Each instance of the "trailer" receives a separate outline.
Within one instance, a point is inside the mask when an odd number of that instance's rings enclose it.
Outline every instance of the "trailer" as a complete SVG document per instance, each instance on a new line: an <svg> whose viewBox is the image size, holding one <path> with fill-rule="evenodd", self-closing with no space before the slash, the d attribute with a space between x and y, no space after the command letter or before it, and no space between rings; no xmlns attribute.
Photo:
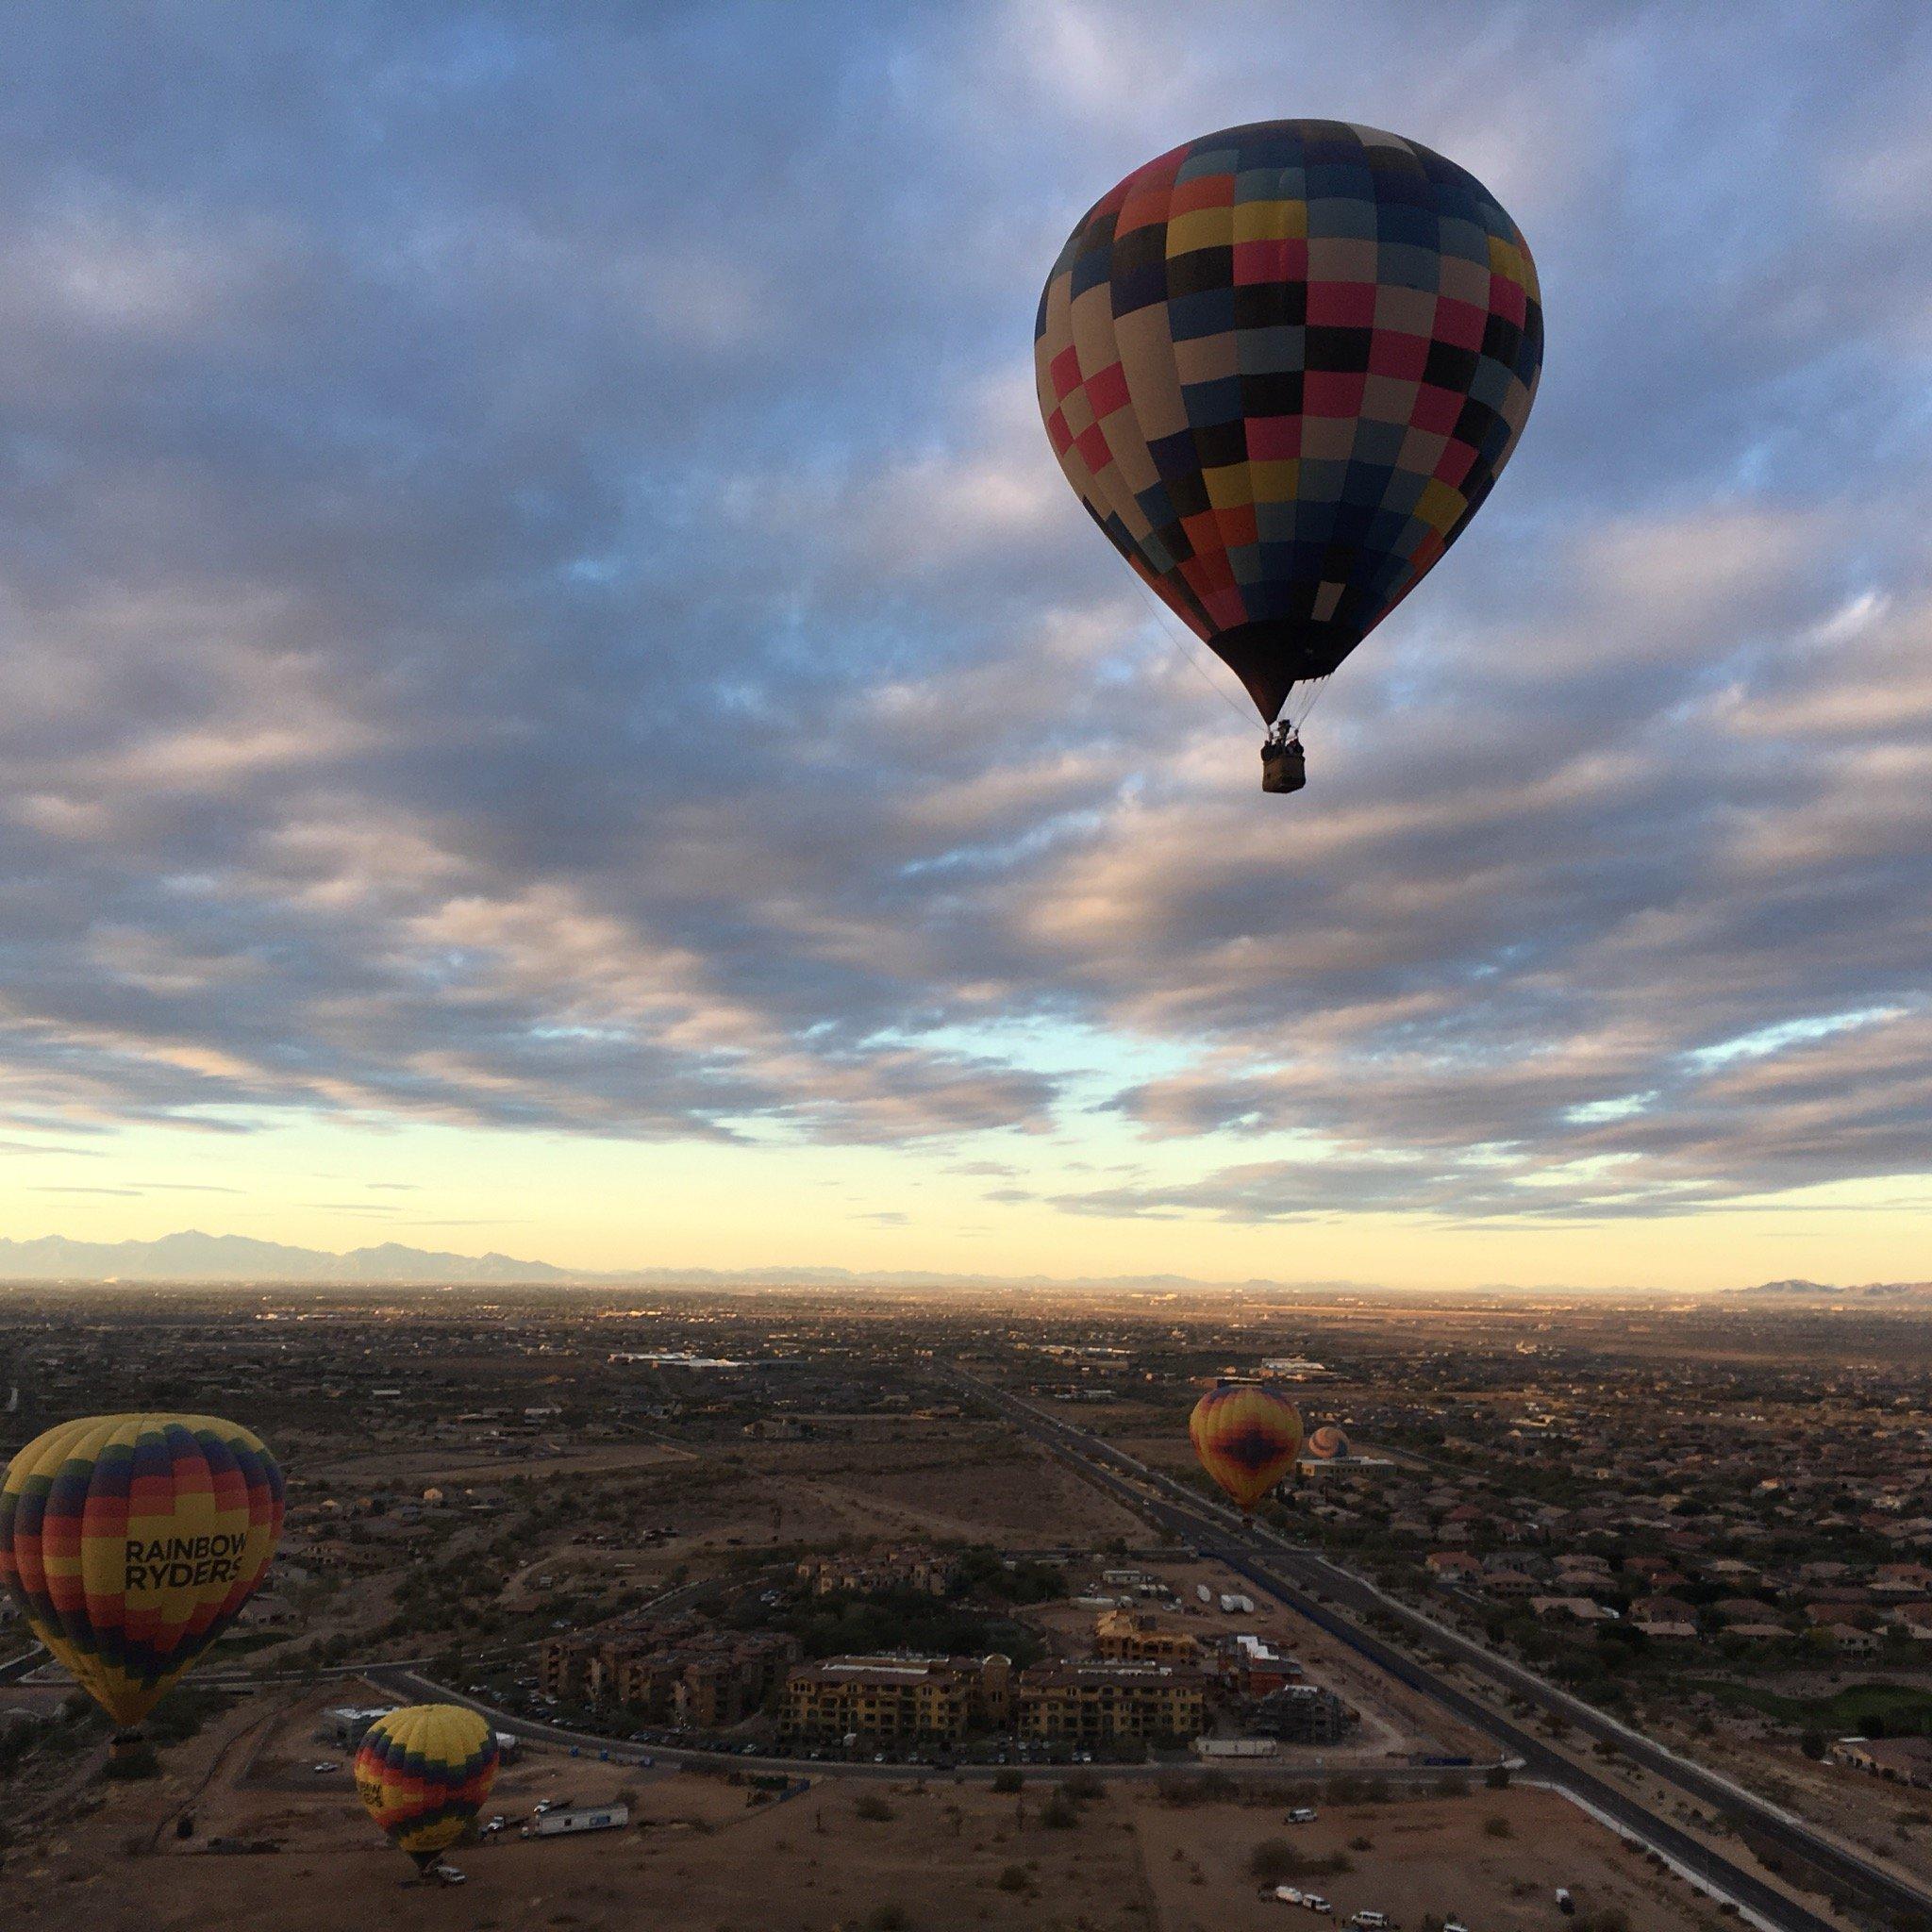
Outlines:
<svg viewBox="0 0 1932 1932"><path fill-rule="evenodd" d="M629 1821L628 1804L617 1803L600 1807L554 1810L535 1820L533 1835L539 1837L563 1836L591 1831L625 1828Z"/></svg>
<svg viewBox="0 0 1932 1932"><path fill-rule="evenodd" d="M1277 1740L1267 1738L1225 1738L1199 1737L1193 1740L1191 1747L1195 1756L1203 1759L1268 1759L1278 1756Z"/></svg>

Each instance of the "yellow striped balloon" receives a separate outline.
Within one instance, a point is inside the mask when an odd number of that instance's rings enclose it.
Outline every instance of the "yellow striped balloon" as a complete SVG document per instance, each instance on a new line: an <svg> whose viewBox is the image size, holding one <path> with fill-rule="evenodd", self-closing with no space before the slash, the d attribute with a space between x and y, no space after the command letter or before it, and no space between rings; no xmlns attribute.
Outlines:
<svg viewBox="0 0 1932 1932"><path fill-rule="evenodd" d="M447 1703L406 1707L387 1713L365 1733L355 1760L355 1787L367 1810L391 1840L426 1873L473 1824L494 1780L499 1756L493 1729L478 1712Z"/></svg>
<svg viewBox="0 0 1932 1932"><path fill-rule="evenodd" d="M189 1666L221 1636L261 1580L279 1539L285 1493L280 1471L262 1442L245 1427L208 1416L136 1413L79 1419L49 1429L16 1454L0 1487L0 1580L37 1636L118 1724L137 1724Z"/></svg>
<svg viewBox="0 0 1932 1932"><path fill-rule="evenodd" d="M1279 1390L1265 1384L1222 1382L1200 1398L1190 1418L1190 1437L1205 1471L1246 1513L1295 1466L1303 1438L1303 1422L1297 1407Z"/></svg>

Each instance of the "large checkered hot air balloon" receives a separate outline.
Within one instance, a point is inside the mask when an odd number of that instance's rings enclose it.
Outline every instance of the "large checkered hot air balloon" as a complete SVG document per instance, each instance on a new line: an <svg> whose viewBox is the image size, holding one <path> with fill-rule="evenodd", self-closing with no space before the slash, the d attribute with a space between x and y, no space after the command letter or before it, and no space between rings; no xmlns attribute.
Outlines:
<svg viewBox="0 0 1932 1932"><path fill-rule="evenodd" d="M1303 1440L1303 1422L1297 1407L1276 1388L1261 1383L1222 1382L1200 1398L1190 1417L1189 1435L1203 1468L1244 1512L1249 1512L1295 1466Z"/></svg>
<svg viewBox="0 0 1932 1932"><path fill-rule="evenodd" d="M365 1732L353 1764L357 1792L377 1825L427 1874L471 1825L490 1791L500 1756L491 1725L475 1710L448 1704L408 1706L387 1713Z"/></svg>
<svg viewBox="0 0 1932 1932"><path fill-rule="evenodd" d="M49 1429L15 1454L0 1487L0 1577L33 1632L123 1727L138 1724L186 1669L222 1635L260 1581L278 1541L285 1500L282 1474L264 1444L245 1427L208 1416L139 1413L80 1419Z"/></svg>
<svg viewBox="0 0 1932 1932"><path fill-rule="evenodd" d="M1391 133L1335 122L1293 120L1238 126L1183 144L1128 175L1078 223L1046 281L1036 325L1036 376L1048 435L1073 489L1139 576L1239 677L1288 757L1263 758L1266 789L1299 789L1298 725L1320 685L1431 568L1482 504L1524 428L1541 365L1542 322L1536 271L1521 231L1479 181L1441 155Z"/></svg>

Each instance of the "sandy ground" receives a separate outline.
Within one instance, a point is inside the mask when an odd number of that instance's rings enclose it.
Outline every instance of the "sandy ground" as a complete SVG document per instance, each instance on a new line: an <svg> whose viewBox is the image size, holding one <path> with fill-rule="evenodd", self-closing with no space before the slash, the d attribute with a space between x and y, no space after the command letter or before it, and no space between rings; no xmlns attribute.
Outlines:
<svg viewBox="0 0 1932 1932"><path fill-rule="evenodd" d="M1524 1790L1330 1809L1313 1825L1287 1827L1272 1803L1170 1804L1150 1787L1116 1785L1081 1807L1076 1827L1050 1828L1038 1785L1012 1796L949 1781L874 1787L826 1779L787 1802L750 1805L745 1790L714 1777L642 1774L540 1752L503 1774L490 1807L519 1818L541 1794L593 1803L626 1791L638 1821L629 1830L553 1842L504 1837L454 1854L470 1881L459 1890L421 1889L359 1812L342 1772L299 1790L301 1765L333 1756L306 1741L313 1709L254 1701L179 1752L167 1780L102 1791L100 1808L21 1847L8 1861L8 1925L24 1932L197 1932L216 1923L280 1932L323 1932L401 1915L427 1929L571 1926L617 1932L646 1924L679 1932L834 1932L886 1910L925 1932L1014 1924L1075 1932L1216 1932L1311 1923L1257 1895L1248 1863L1257 1842L1281 1837L1316 1857L1345 1850L1354 1871L1311 1881L1346 1912L1374 1905L1414 1927L1424 1910L1456 1910L1481 1932L1515 1932L1550 1924L1553 1886L1570 1884L1587 1906L1622 1904L1643 1932L1707 1932L1722 1921L1557 1798ZM198 1848L212 1831L277 1842L272 1853L220 1857ZM185 1798L192 1801L198 1836L183 1845L169 1825ZM867 1819L860 1808L882 1798L891 1816ZM1491 1837L1484 1822L1505 1818L1509 1836Z"/></svg>
<svg viewBox="0 0 1932 1932"><path fill-rule="evenodd" d="M1553 1793L1516 1790L1445 1799L1402 1799L1381 1806L1324 1807L1313 1825L1285 1826L1277 1814L1217 1804L1176 1809L1156 1803L1138 1807L1139 1834L1156 1906L1158 1932L1241 1932L1248 1927L1290 1927L1325 1923L1258 1894L1248 1863L1258 1842L1282 1838L1313 1859L1343 1854L1353 1870L1294 1881L1330 1900L1338 1924L1362 1907L1385 1911L1402 1926L1416 1927L1424 1912L1457 1916L1478 1932L1525 1932L1557 1924L1553 1896L1558 1884L1571 1889L1584 1912L1621 1906L1636 1932L1702 1932L1727 1923L1713 1904L1696 1899L1687 1884L1652 1867ZM1502 1820L1509 1836L1490 1836L1491 1820Z"/></svg>
<svg viewBox="0 0 1932 1932"><path fill-rule="evenodd" d="M517 1440L486 1446L433 1445L412 1452L389 1449L339 1457L316 1458L308 1472L338 1486L344 1492L393 1483L459 1489L464 1485L497 1485L513 1474L571 1475L608 1475L647 1471L700 1460L695 1452L653 1441L577 1449Z"/></svg>
<svg viewBox="0 0 1932 1932"><path fill-rule="evenodd" d="M976 1432L931 1441L908 1440L894 1443L815 1442L758 1445L744 1457L757 1472L755 1492L764 1510L782 1506L784 1539L836 1543L842 1541L958 1539L1018 1549L1067 1543L1087 1548L1117 1536L1141 1542L1147 1534L1140 1520L1027 1442L1006 1432Z"/></svg>

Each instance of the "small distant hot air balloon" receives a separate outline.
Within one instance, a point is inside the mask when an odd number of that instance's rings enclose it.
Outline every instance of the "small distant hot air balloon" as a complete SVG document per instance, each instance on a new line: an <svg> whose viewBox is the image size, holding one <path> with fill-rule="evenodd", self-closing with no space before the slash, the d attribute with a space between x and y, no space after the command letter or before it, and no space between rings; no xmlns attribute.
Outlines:
<svg viewBox="0 0 1932 1932"><path fill-rule="evenodd" d="M1191 1415L1189 1428L1193 1447L1205 1470L1244 1513L1251 1513L1258 1501L1294 1468L1303 1441L1303 1424L1297 1407L1278 1389L1267 1384L1222 1382L1201 1397Z"/></svg>
<svg viewBox="0 0 1932 1932"><path fill-rule="evenodd" d="M1322 1424L1309 1434L1304 1451L1305 1457L1311 1461L1325 1461L1346 1458L1352 1454L1348 1438L1340 1426L1333 1424Z"/></svg>
<svg viewBox="0 0 1932 1932"><path fill-rule="evenodd" d="M1240 678L1272 733L1263 756L1265 791L1296 791L1304 781L1298 728L1319 686L1423 578L1479 508L1524 427L1541 369L1544 333L1537 275L1523 234L1479 181L1439 153L1389 132L1330 121L1282 120L1232 127L1180 145L1126 175L1075 226L1047 279L1035 325L1038 399L1054 451L1083 505L1140 577Z"/></svg>
<svg viewBox="0 0 1932 1932"><path fill-rule="evenodd" d="M281 1472L261 1441L242 1426L207 1416L138 1413L81 1419L52 1427L17 1453L0 1485L0 1578L35 1634L120 1726L136 1726L175 1681L224 1632L262 1579L279 1538L285 1498Z"/></svg>
<svg viewBox="0 0 1932 1932"><path fill-rule="evenodd" d="M355 1789L370 1814L396 1846L413 1858L425 1877L474 1822L491 1787L500 1757L493 1730L481 1715L462 1706L432 1704L407 1707L389 1712L366 1731L354 1760Z"/></svg>

